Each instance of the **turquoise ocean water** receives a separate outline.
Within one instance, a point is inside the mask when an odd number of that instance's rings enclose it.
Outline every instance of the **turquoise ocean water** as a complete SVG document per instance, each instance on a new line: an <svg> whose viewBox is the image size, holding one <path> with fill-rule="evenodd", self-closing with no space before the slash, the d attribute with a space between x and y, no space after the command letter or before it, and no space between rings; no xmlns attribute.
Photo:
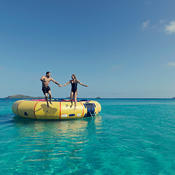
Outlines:
<svg viewBox="0 0 175 175"><path fill-rule="evenodd" d="M11 106L14 100L0 99L0 170L1 174L33 174L44 175L55 174L64 175L68 174L83 175L98 175L102 174L107 175L175 175L175 100L167 99L152 100L136 99L98 99L102 106L102 111L100 115L93 118L67 121L37 121L20 119L14 116L11 110Z"/></svg>

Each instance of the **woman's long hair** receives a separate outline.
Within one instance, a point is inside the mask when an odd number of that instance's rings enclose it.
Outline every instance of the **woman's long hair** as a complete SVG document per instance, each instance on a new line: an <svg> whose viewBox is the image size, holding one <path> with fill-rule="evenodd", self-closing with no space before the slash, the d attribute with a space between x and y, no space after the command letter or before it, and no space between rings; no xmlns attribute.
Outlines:
<svg viewBox="0 0 175 175"><path fill-rule="evenodd" d="M72 74L72 79L77 81L77 79L75 75L76 74Z"/></svg>

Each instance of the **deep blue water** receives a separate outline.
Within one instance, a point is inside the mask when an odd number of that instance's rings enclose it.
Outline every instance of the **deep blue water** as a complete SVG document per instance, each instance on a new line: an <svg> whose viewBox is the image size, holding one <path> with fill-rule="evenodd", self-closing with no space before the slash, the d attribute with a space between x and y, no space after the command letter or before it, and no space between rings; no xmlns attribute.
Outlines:
<svg viewBox="0 0 175 175"><path fill-rule="evenodd" d="M61 175L65 174L86 175L98 175L102 174L107 175L175 175L175 100L171 99L159 99L155 100L137 99L98 99L102 106L102 111L100 115L93 118L67 121L40 121L20 119L14 116L11 110L11 106L15 100L0 99L0 170L1 174L36 174L41 175L57 174Z"/></svg>

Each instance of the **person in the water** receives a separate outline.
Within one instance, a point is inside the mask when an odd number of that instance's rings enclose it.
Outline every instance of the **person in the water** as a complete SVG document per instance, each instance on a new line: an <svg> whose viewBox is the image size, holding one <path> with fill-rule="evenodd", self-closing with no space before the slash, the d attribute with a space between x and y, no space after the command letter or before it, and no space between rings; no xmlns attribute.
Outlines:
<svg viewBox="0 0 175 175"><path fill-rule="evenodd" d="M49 107L48 98L48 94L49 96L50 101L49 99L50 103L51 104L52 104L51 101L52 97L51 92L51 90L49 86L50 81L54 82L56 84L60 87L62 87L62 85L56 81L51 77L51 73L50 72L46 72L46 75L41 77L41 79L40 79L42 82L42 90L45 96L46 102L47 102L47 106Z"/></svg>
<svg viewBox="0 0 175 175"><path fill-rule="evenodd" d="M71 84L71 91L70 96L72 104L71 107L73 104L73 99L75 103L75 107L76 107L77 99L77 93L78 95L77 88L78 83L79 84L85 87L89 87L88 86L82 83L78 80L77 79L75 75L76 74L72 74L71 78L73 79L69 81L62 86L68 86L66 85Z"/></svg>

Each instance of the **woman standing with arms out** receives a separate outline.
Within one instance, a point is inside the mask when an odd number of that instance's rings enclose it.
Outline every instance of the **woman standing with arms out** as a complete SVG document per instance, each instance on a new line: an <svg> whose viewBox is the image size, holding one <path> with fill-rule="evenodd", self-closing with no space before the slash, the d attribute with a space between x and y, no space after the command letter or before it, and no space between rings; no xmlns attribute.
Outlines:
<svg viewBox="0 0 175 175"><path fill-rule="evenodd" d="M75 75L76 74L72 74L71 78L73 79L64 84L64 86L68 86L66 85L71 84L71 91L70 96L72 105L71 106L73 105L73 99L75 102L75 106L76 108L77 98L77 93L78 95L77 90L77 84L79 84L85 87L89 87L87 85L83 84L78 80L77 79Z"/></svg>

